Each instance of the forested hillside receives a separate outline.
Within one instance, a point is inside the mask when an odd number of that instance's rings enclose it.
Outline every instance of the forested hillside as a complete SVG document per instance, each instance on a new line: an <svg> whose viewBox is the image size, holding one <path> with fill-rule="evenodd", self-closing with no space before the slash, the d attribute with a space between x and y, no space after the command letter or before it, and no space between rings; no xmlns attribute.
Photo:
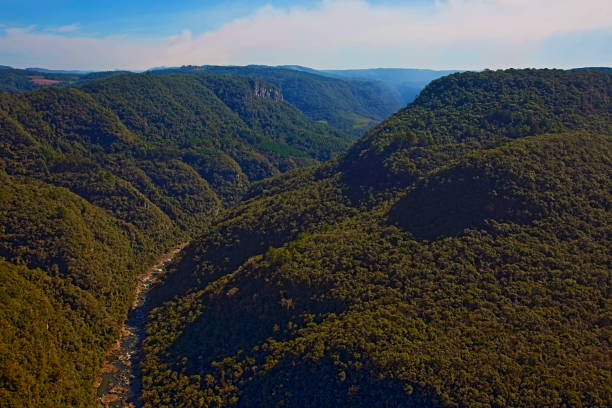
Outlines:
<svg viewBox="0 0 612 408"><path fill-rule="evenodd" d="M612 113L610 106L610 75L590 71L572 72L556 70L508 70L506 71L456 74L434 81L422 92L417 100L378 126L353 146L342 164L344 176L351 179L350 186L370 192L409 182L436 167L473 149L493 147L515 138L539 134L581 129L605 134L609 132Z"/></svg>
<svg viewBox="0 0 612 408"><path fill-rule="evenodd" d="M326 160L348 148L351 137L310 120L283 99L277 87L256 79L209 76L160 76L128 74L90 83L82 88L51 87L18 94L0 94L0 407L91 407L96 405L94 383L106 354L114 340L130 306L137 275L147 269L160 253L200 232L222 208L240 200L251 183L283 171Z"/></svg>
<svg viewBox="0 0 612 408"><path fill-rule="evenodd" d="M381 82L365 80L345 80L308 72L299 71L291 69L262 66L229 67L224 66L184 66L186 67L150 71L156 75L177 74L199 74L203 72L207 73L257 78L276 85L282 92L286 100L300 110L307 116L313 120L323 122L336 129L359 136L366 130L401 108L404 104L398 94Z"/></svg>
<svg viewBox="0 0 612 408"><path fill-rule="evenodd" d="M365 79L335 78L322 73L307 73L294 70L264 66L231 67L219 66L187 66L178 68L155 69L147 72L151 75L217 75L256 78L278 87L286 101L298 109L309 118L343 132L358 136L405 105L405 100L395 91L382 82ZM120 71L99 72L80 74L32 71L0 67L0 91L9 92L22 92L49 86L67 86L78 87L101 79L122 75L128 73Z"/></svg>
<svg viewBox="0 0 612 408"><path fill-rule="evenodd" d="M22 176L8 176L3 169L0 173L0 226L0 322L0 407L92 407L95 403L93 386L108 347L113 342L131 299L135 277L151 260L155 249L144 247L145 243L152 245L142 229L115 218L105 211L66 189Z"/></svg>
<svg viewBox="0 0 612 408"><path fill-rule="evenodd" d="M367 133L345 156L320 166L297 170L254 184L243 203L219 215L187 249L155 294L157 307L150 316L145 350L143 399L146 407L175 406L385 406L430 407L573 406L606 407L612 405L610 356L610 219L612 147L612 75L597 71L511 70L507 71L456 74L432 82L413 103Z"/></svg>

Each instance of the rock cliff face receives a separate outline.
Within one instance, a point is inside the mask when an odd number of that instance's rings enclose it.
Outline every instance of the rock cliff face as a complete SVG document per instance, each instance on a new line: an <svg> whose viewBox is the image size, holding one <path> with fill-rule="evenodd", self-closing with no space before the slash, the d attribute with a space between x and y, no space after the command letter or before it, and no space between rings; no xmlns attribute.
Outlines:
<svg viewBox="0 0 612 408"><path fill-rule="evenodd" d="M281 92L278 88L271 87L266 85L259 82L254 83L254 95L257 97L271 99L275 101L283 101L283 96Z"/></svg>

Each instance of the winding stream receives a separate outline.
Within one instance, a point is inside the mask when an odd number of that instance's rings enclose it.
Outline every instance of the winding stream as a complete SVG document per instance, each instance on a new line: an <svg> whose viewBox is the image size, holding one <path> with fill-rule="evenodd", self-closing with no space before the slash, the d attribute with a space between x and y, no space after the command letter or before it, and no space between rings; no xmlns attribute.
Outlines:
<svg viewBox="0 0 612 408"><path fill-rule="evenodd" d="M157 282L157 277L165 267L187 244L181 244L162 256L156 264L140 277L135 289L135 299L127 319L122 328L121 334L102 370L101 376L98 387L98 395L101 407L141 407L140 396L141 389L140 378L140 363L142 359L142 344L145 336L146 322L148 311L148 296L152 288Z"/></svg>

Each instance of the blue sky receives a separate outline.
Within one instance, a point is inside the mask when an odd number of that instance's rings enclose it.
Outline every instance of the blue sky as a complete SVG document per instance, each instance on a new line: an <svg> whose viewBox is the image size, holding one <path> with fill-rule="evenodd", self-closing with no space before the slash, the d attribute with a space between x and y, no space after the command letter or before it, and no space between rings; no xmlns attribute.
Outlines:
<svg viewBox="0 0 612 408"><path fill-rule="evenodd" d="M315 6L322 1L314 0L270 0L266 1L248 0L184 0L180 1L158 0L111 0L99 1L65 0L52 1L48 0L29 1L19 0L2 0L0 7L1 22L8 26L25 26L36 25L42 28L51 29L79 24L82 31L95 35L109 35L121 33L138 35L161 36L174 34L183 29L189 29L194 33L200 33L218 28L222 25L234 19L247 16L262 7L269 6L285 9ZM434 5L435 1L430 0L371 0L370 5L424 4Z"/></svg>
<svg viewBox="0 0 612 408"><path fill-rule="evenodd" d="M569 67L591 65L612 65L612 8L607 0L301 0L294 1L198 0L175 1L135 0L78 1L74 0L31 1L1 0L0 5L0 64L22 67L35 65L54 68L93 69L141 69L161 65L204 64L298 64L322 68L360 68L380 66L471 69L540 66Z"/></svg>
<svg viewBox="0 0 612 408"><path fill-rule="evenodd" d="M157 0L117 0L95 1L71 0L46 1L3 0L0 6L0 14L5 25L14 26L25 26L36 25L43 29L51 29L78 23L82 31L97 35L130 34L159 36L170 35L187 28L195 32L213 29L234 18L242 17L262 6L268 4L285 8L291 1L267 1L263 2L236 0L223 1L213 0L193 0L179 1ZM313 1L300 1L292 3L306 5L314 3Z"/></svg>

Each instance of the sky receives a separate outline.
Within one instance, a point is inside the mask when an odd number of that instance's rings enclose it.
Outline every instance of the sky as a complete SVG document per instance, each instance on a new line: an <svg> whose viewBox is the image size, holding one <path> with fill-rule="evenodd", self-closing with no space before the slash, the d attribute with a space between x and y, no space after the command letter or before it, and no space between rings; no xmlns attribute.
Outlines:
<svg viewBox="0 0 612 408"><path fill-rule="evenodd" d="M444 69L480 69L491 68L612 66L612 0L267 0L115 0L95 1L73 0L0 0L0 65L57 69L103 70L124 69L138 70L162 66L201 65L278 65L293 64L322 69L388 67Z"/></svg>

